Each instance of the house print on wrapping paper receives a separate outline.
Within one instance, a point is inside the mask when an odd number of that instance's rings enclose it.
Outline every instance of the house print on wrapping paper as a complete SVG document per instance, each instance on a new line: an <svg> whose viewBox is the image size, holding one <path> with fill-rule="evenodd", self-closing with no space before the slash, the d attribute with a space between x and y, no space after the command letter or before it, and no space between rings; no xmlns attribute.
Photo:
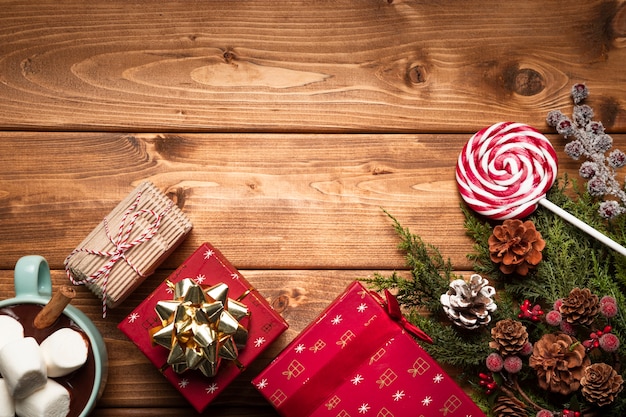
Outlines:
<svg viewBox="0 0 626 417"><path fill-rule="evenodd" d="M256 387L283 417L421 417L485 417L482 412L463 391L400 325L389 316L379 298L364 288L360 282L354 282L311 324L284 349L274 361L253 380Z"/></svg>
<svg viewBox="0 0 626 417"><path fill-rule="evenodd" d="M288 326L284 319L272 309L267 301L228 261L219 251L208 243L204 243L146 299L121 322L118 326L135 344L194 407L198 412L202 412L233 380L286 330ZM249 316L244 318L247 322L248 339L245 345L238 353L239 365L232 361L221 361L216 376L207 378L198 370L188 370L180 374L175 372L171 366L166 365L169 352L165 347L153 344L150 332L156 327L162 324L155 311L156 303L163 300L172 300L173 292L167 281L174 284L188 278L204 288L209 288L219 283L228 285L228 298L235 300L239 298L249 311Z"/></svg>

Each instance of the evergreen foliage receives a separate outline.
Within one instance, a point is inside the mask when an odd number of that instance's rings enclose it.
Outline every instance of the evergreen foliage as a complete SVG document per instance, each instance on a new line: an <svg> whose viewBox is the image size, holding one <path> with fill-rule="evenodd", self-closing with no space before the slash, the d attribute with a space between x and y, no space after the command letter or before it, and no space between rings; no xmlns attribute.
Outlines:
<svg viewBox="0 0 626 417"><path fill-rule="evenodd" d="M490 398L480 394L476 375L486 371L484 360L489 353L490 329L497 321L506 318L517 318L522 301L528 299L534 304L540 304L545 312L551 311L555 301L567 296L574 287L587 288L600 297L607 295L614 297L619 307L626 307L626 259L546 209L540 208L527 219L534 222L546 243L541 263L525 277L505 276L491 260L487 242L495 224L478 216L463 206L462 211L465 217L464 225L467 235L474 241L473 252L467 256L474 264L475 272L487 278L497 291L497 310L492 315L491 325L475 330L466 330L452 325L443 312L439 297L448 290L450 281L461 277L454 274L450 261L445 259L436 247L422 241L420 237L413 234L388 213L400 238L399 249L405 253L410 277L396 272L388 276L377 274L371 279L363 279L376 289L397 289L399 302L407 312L407 319L423 329L434 341L433 345L423 344L424 349L440 363L462 370L465 379L476 386L475 400L481 408L490 414ZM598 216L597 205L587 192L579 192L565 177L551 188L548 199L622 244L626 241L626 216L619 216L608 223ZM538 390L533 371L526 365L518 377L529 398L539 405L556 410L571 407L572 398L557 398ZM617 360L607 357L626 380L626 374L618 362L626 353L626 321L624 312L620 310L617 316L607 322L622 343L616 354ZM613 404L600 410L602 416L613 417L626 415L626 394L622 393ZM541 335L555 330L544 322L535 323L525 320L531 340L537 340ZM577 398L582 407L588 407L582 398ZM608 354L593 351L595 356Z"/></svg>

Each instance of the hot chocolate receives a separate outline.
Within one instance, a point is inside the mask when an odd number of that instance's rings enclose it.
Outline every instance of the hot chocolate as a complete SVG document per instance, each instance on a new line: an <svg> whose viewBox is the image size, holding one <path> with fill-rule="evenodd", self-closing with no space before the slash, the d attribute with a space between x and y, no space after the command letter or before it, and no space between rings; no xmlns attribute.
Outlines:
<svg viewBox="0 0 626 417"><path fill-rule="evenodd" d="M87 362L79 369L63 377L54 378L54 380L64 386L70 393L70 411L68 416L73 417L79 416L86 406L93 390L96 371L95 361L91 346L89 346ZM20 322L24 328L24 337L34 337L39 344L50 335L59 329L68 327L85 334L75 322L65 315L61 315L51 326L43 329L38 329L33 326L34 319L44 306L42 304L17 304L0 308L0 314L7 315L12 317Z"/></svg>

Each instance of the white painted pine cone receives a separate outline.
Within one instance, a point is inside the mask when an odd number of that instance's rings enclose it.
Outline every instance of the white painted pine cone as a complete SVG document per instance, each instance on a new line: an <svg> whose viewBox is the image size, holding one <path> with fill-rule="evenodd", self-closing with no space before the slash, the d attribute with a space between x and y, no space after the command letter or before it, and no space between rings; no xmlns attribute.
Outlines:
<svg viewBox="0 0 626 417"><path fill-rule="evenodd" d="M446 314L458 326L471 330L490 323L491 319L491 313L498 309L493 299L496 292L494 287L488 285L489 281L477 274L472 274L468 282L463 279L454 280L450 284L450 288L447 293L441 295L440 301Z"/></svg>

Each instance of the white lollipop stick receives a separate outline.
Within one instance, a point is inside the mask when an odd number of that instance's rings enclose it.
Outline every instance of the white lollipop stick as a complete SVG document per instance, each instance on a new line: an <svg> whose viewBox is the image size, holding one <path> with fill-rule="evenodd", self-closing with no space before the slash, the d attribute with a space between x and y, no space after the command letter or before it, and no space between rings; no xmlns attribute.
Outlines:
<svg viewBox="0 0 626 417"><path fill-rule="evenodd" d="M626 248L621 245L587 224L548 200L546 198L539 200L539 204L583 231L622 255L626 256Z"/></svg>
<svg viewBox="0 0 626 417"><path fill-rule="evenodd" d="M523 218L534 212L539 204L626 257L626 248L554 204L544 197L555 181L557 173L557 154L547 138L535 129L525 124L509 122L501 122L479 131L467 142L459 156L456 169L456 178L459 191L466 204L479 214L495 220L503 220L511 218Z"/></svg>

